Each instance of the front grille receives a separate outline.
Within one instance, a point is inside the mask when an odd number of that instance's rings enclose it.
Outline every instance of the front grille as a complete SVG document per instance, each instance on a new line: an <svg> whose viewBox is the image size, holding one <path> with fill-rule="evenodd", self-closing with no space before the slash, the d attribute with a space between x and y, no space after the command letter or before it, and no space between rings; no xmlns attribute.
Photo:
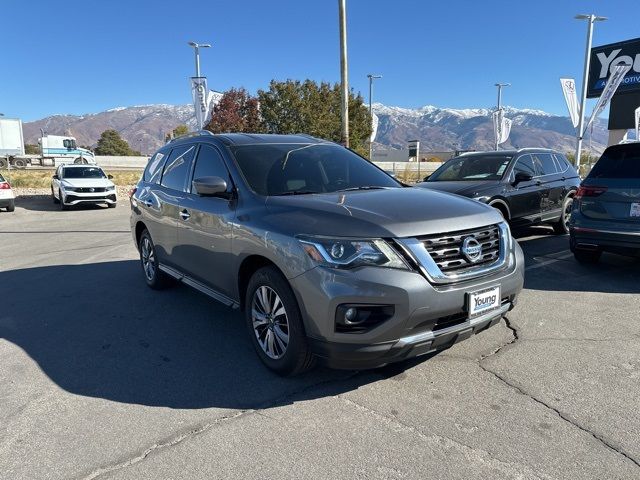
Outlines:
<svg viewBox="0 0 640 480"><path fill-rule="evenodd" d="M84 193L101 193L106 191L106 187L79 187L74 189L75 192Z"/></svg>
<svg viewBox="0 0 640 480"><path fill-rule="evenodd" d="M419 239L440 270L445 274L459 273L469 269L481 266L488 266L497 261L500 255L500 231L497 225L492 225L485 228L460 231L430 236L420 237ZM476 261L471 261L462 251L462 244L467 237L472 237L476 239L482 248L480 256Z"/></svg>

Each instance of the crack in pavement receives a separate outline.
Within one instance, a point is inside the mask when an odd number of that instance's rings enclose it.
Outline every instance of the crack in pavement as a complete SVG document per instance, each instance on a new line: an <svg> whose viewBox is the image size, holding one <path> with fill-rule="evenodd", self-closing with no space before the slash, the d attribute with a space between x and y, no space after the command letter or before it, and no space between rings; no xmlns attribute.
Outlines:
<svg viewBox="0 0 640 480"><path fill-rule="evenodd" d="M223 416L212 421L194 427L190 430L172 437L165 441L156 443L145 449L140 453L126 460L98 468L86 475L78 478L81 480L93 480L106 474L129 467L143 461L150 455L162 449L173 447L220 424L230 422L251 414L256 414L268 417L260 411L278 405L287 400L303 394L308 391L334 383L348 381L359 375L361 371L355 371L344 377L325 380L314 384L308 385L300 389L264 402L259 406L255 408L249 408L236 411L234 414Z"/></svg>
<svg viewBox="0 0 640 480"><path fill-rule="evenodd" d="M469 461L484 464L488 464L492 467L500 471L504 476L509 475L518 478L522 478L523 473L528 478L547 479L552 478L546 475L541 476L528 466L524 464L516 464L504 461L494 456L489 452L485 450L476 448L449 437L433 433L427 434L415 426L404 422L394 416L390 416L360 404L341 395L336 395L337 398L358 409L376 417L377 419L415 434L422 440L440 447L456 449L462 453Z"/></svg>
<svg viewBox="0 0 640 480"><path fill-rule="evenodd" d="M510 382L505 378L482 364L485 359L499 353L503 348L516 343L519 339L517 328L513 326L506 316L504 318L506 326L512 331L513 337L510 341L500 346L492 353L481 357L477 362L480 368L486 372L492 375L497 379L520 394L529 398L535 402L554 412L560 418L571 425L588 434L598 441L608 449L622 456L631 462L637 467L640 467L640 462L627 453L611 444L607 440L596 433L577 423L568 417L560 411L529 393L522 388Z"/></svg>

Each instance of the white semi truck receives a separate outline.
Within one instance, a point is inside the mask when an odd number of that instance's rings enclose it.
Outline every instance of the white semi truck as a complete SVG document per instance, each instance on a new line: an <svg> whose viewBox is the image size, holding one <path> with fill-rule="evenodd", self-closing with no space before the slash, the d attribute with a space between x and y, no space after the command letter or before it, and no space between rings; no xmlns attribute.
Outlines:
<svg viewBox="0 0 640 480"><path fill-rule="evenodd" d="M29 165L50 166L56 166L63 163L90 164L96 164L94 153L86 149L78 148L74 137L68 136L46 135L41 129L42 135L38 141L40 149L40 154L25 154L22 124L20 119L0 118L0 168L7 168L7 164L19 169L25 168Z"/></svg>

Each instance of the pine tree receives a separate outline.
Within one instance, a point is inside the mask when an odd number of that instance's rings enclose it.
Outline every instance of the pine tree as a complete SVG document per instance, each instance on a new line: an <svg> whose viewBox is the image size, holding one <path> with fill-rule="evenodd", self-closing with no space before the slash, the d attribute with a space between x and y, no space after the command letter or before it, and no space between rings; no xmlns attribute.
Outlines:
<svg viewBox="0 0 640 480"><path fill-rule="evenodd" d="M110 129L102 133L94 151L96 155L113 156L139 156L140 152L132 150L127 142L120 135L116 130Z"/></svg>

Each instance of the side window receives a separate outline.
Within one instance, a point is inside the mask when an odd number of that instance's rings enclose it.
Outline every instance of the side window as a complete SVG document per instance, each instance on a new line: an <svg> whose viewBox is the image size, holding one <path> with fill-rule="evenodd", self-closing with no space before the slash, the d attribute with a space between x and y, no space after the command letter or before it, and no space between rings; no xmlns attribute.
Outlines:
<svg viewBox="0 0 640 480"><path fill-rule="evenodd" d="M533 156L537 158L539 168L541 171L540 175L549 175L557 173L556 165L551 154L540 153Z"/></svg>
<svg viewBox="0 0 640 480"><path fill-rule="evenodd" d="M559 154L555 154L554 157L555 157L558 168L558 172L562 173L566 171L569 167L570 166L568 161L564 155Z"/></svg>
<svg viewBox="0 0 640 480"><path fill-rule="evenodd" d="M526 155L519 157L515 165L514 170L514 175L521 172L528 174L535 177L536 175L536 171L533 160L531 155Z"/></svg>
<svg viewBox="0 0 640 480"><path fill-rule="evenodd" d="M218 150L213 146L205 144L201 144L196 161L194 170L193 179L211 176L216 176L222 178L229 183L229 174L223 159Z"/></svg>
<svg viewBox="0 0 640 480"><path fill-rule="evenodd" d="M147 167L145 170L143 178L145 182L155 183L159 183L164 164L164 160L166 160L166 155L161 152L157 152L151 159L148 163Z"/></svg>
<svg viewBox="0 0 640 480"><path fill-rule="evenodd" d="M173 149L166 162L162 176L161 185L167 188L179 191L185 191L188 176L190 172L195 149L195 145L185 145Z"/></svg>

